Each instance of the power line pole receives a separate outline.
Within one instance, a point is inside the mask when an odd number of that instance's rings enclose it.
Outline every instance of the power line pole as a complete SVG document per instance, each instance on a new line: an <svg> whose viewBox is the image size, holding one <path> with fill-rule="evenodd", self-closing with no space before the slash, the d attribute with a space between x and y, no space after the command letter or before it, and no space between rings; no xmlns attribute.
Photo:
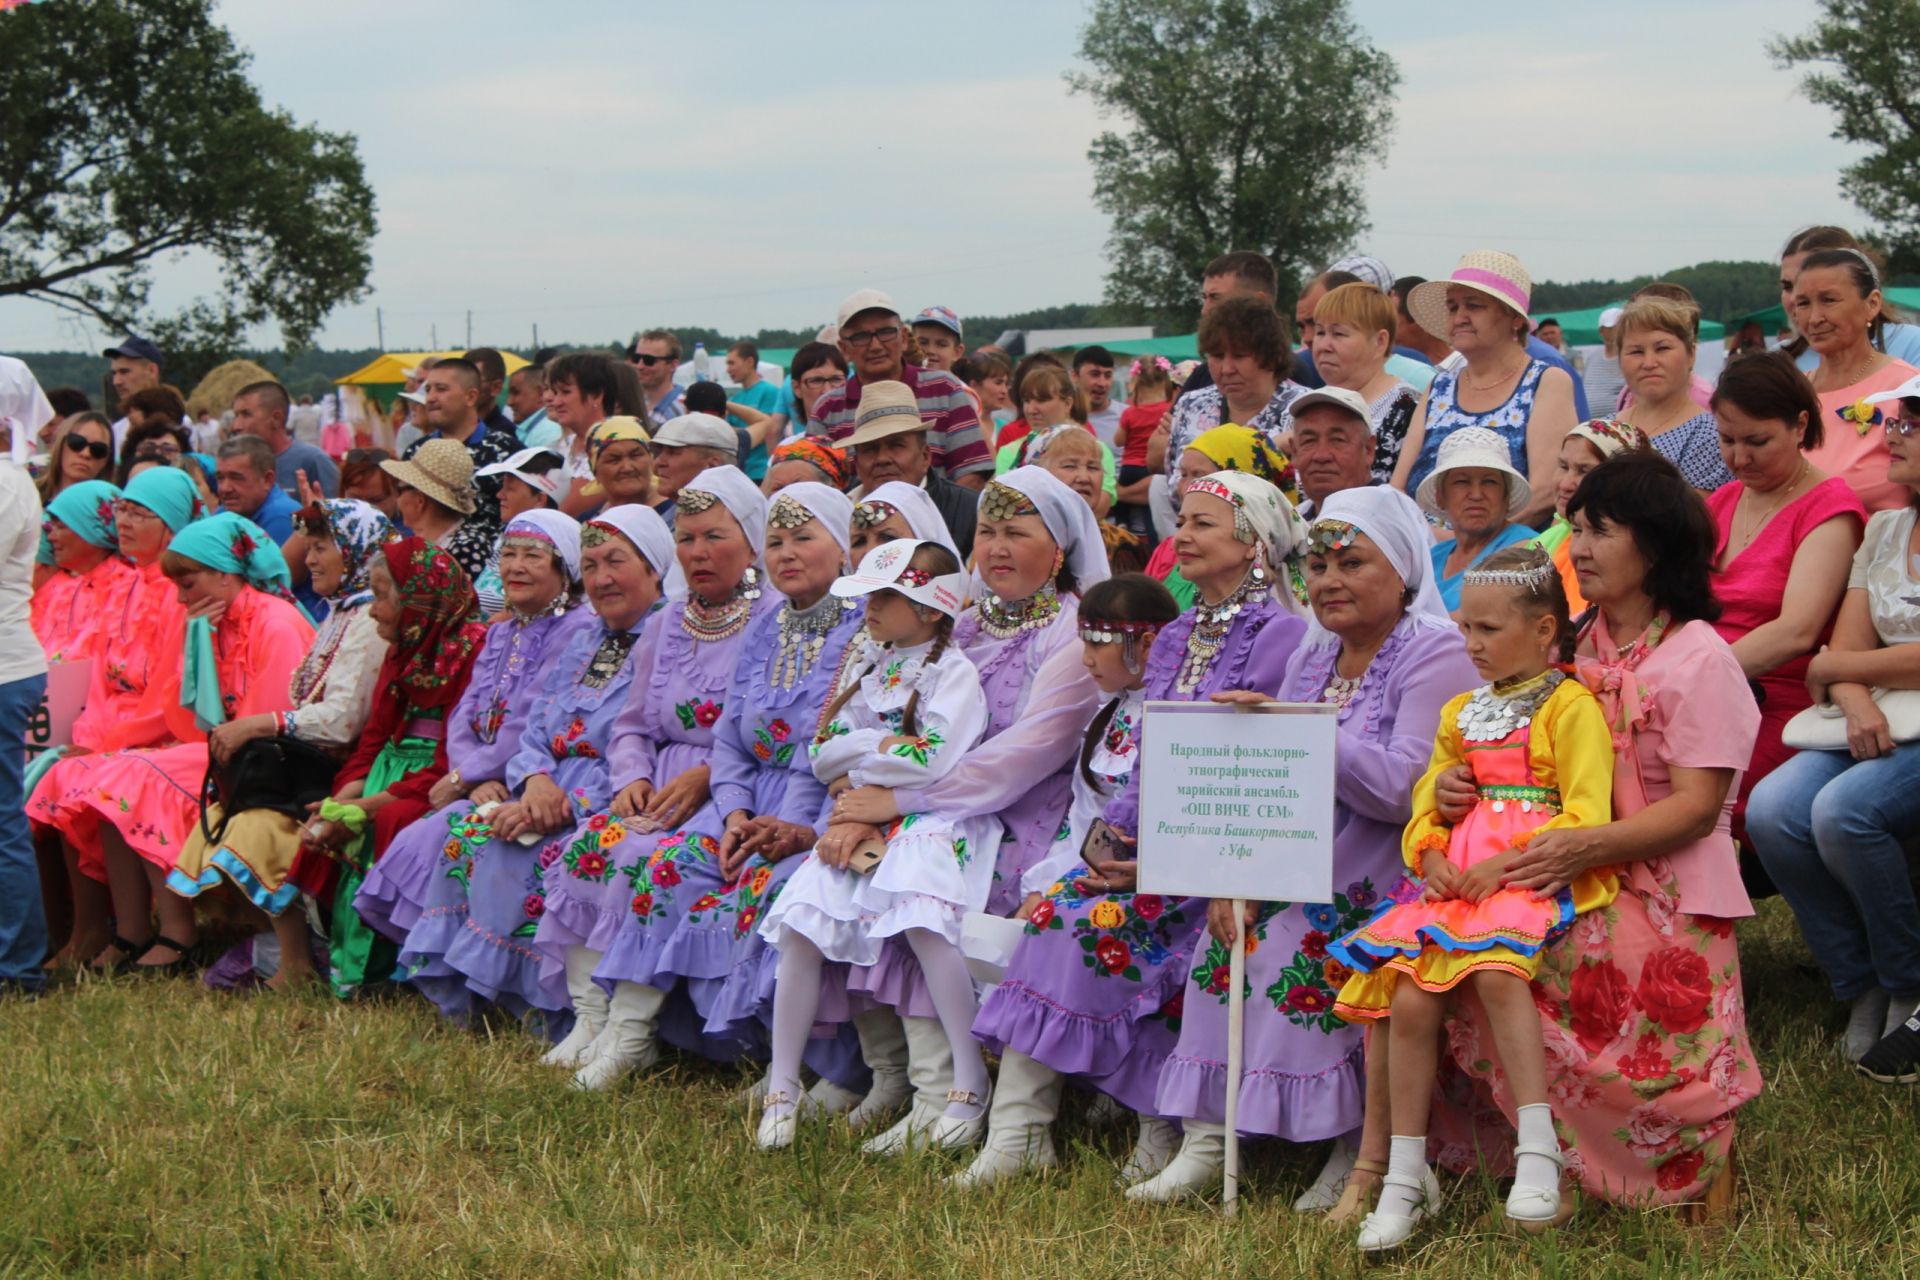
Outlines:
<svg viewBox="0 0 1920 1280"><path fill-rule="evenodd" d="M437 322L430 323L430 335L431 349L437 352L440 348L437 338Z"/></svg>
<svg viewBox="0 0 1920 1280"><path fill-rule="evenodd" d="M384 337L383 309L376 307L376 319L379 348L384 353L386 348Z"/></svg>
<svg viewBox="0 0 1920 1280"><path fill-rule="evenodd" d="M529 354L536 354L540 349L537 322L534 322L531 327L533 344Z"/></svg>
<svg viewBox="0 0 1920 1280"><path fill-rule="evenodd" d="M471 349L472 345L472 313L470 309L466 313L466 349Z"/></svg>

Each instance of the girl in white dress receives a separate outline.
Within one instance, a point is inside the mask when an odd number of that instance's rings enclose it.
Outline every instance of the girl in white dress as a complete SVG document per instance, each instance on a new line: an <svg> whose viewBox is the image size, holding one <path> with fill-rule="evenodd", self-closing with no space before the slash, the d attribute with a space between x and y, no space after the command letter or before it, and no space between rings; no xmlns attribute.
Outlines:
<svg viewBox="0 0 1920 1280"><path fill-rule="evenodd" d="M758 1142L767 1151L791 1145L803 1096L799 1075L801 1056L818 1007L823 961L872 964L887 937L903 934L919 962L956 1063L947 1112L927 1137L936 1145L959 1146L975 1141L983 1127L989 1087L984 1061L970 1032L977 1001L959 946L964 915L984 908L990 890L1000 831L992 816L953 821L930 812L907 814L886 830L883 856L865 826L833 821L768 914L760 930L780 952L773 1011L772 1060ZM954 621L964 605L965 580L958 559L938 543L901 539L877 547L831 589L841 597L866 596L867 649L854 668L861 672L828 705L810 749L814 772L836 794L849 786L925 787L948 771L984 734L988 713L977 670L950 641Z"/></svg>

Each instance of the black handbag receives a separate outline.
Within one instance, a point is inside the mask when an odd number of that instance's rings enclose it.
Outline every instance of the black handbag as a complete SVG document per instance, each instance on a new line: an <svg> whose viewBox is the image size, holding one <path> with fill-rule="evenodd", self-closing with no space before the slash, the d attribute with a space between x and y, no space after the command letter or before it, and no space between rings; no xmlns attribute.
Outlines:
<svg viewBox="0 0 1920 1280"><path fill-rule="evenodd" d="M200 827L209 845L219 842L232 815L250 810L273 810L299 820L306 817L309 806L332 795L333 781L343 763L316 746L291 736L283 735L247 740L223 766L210 756L200 795ZM207 808L217 803L222 811L218 831L210 829Z"/></svg>

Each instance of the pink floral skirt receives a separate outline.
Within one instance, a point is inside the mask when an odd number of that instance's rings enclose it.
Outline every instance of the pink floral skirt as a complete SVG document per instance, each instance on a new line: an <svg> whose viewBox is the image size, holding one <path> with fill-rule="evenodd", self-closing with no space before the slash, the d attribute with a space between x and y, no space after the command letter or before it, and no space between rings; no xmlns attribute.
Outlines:
<svg viewBox="0 0 1920 1280"><path fill-rule="evenodd" d="M1566 937L1547 950L1532 987L1545 1044L1550 1097L1568 1170L1589 1193L1609 1201L1645 1204L1696 1201L1730 1156L1737 1108L1760 1093L1762 1082L1746 1028L1739 962L1732 921L1680 912L1674 875L1664 858L1630 865L1613 904L1579 917ZM1462 1171L1482 1160L1496 1173L1510 1168L1515 1110L1484 1010L1469 988L1462 987L1447 1025L1453 1071L1443 1069L1431 1131L1436 1160Z"/></svg>

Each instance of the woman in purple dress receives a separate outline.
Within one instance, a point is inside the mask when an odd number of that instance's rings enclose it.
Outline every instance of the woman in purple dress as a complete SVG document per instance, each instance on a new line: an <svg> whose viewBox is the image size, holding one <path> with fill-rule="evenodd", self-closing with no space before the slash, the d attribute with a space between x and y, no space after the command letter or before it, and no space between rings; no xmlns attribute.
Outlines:
<svg viewBox="0 0 1920 1280"><path fill-rule="evenodd" d="M531 707L503 776L504 798L491 805L452 810L445 826L436 829L444 870L418 924L409 932L399 960L413 982L449 1015L459 1015L479 997L515 1012L565 1009L565 990L543 972L532 940L546 908L548 871L574 846L588 817L604 811L613 796L607 760L616 722L635 678L638 641L653 630L669 534L656 513L643 506L620 506L603 512L580 531L581 575L590 609L550 644L537 683L528 688Z"/></svg>
<svg viewBox="0 0 1920 1280"><path fill-rule="evenodd" d="M491 625L468 684L447 725L448 771L427 797L436 811L400 833L369 871L354 899L354 909L369 926L395 943L404 943L426 908L429 896L442 897L448 862L443 852L451 827L475 806L506 799L505 766L516 750L532 701L527 695L536 688L557 635L581 616L570 611L577 597L579 534L577 523L554 512L528 512L515 519L503 538L501 566L509 615ZM459 920L466 912L464 885L454 880L458 899L436 906Z"/></svg>
<svg viewBox="0 0 1920 1280"><path fill-rule="evenodd" d="M1205 901L1133 893L1135 861L1103 853L1024 906L1028 932L999 987L985 1001L974 1032L1002 1057L985 1150L960 1180L969 1186L993 1182L1023 1168L1056 1163L1049 1130L1057 1108L1063 1074L1080 1076L1142 1117L1141 1138L1121 1174L1131 1182L1157 1173L1173 1152L1174 1128L1155 1111L1160 1067L1175 1045L1188 955L1205 922ZM1306 632L1304 601L1295 594L1307 528L1275 486L1245 473L1223 472L1195 481L1182 498L1176 546L1181 572L1197 589L1197 603L1156 637L1144 670L1144 700L1203 700L1228 689L1276 692L1286 663ZM1139 779L1131 768L1102 815L1114 834L1130 844L1138 837ZM1079 621L1091 661L1098 661L1100 621L1083 601ZM1136 722L1123 730L1136 749L1141 730Z"/></svg>
<svg viewBox="0 0 1920 1280"><path fill-rule="evenodd" d="M827 795L808 764L807 746L849 640L861 624L861 604L832 596L827 590L844 571L854 504L843 494L819 483L803 482L784 487L768 506L763 549L767 580L780 607L759 611L741 634L709 755L711 800L645 859L650 908L643 916L637 908L626 918L597 970L600 979L646 985L671 995L682 982L702 1029L691 1047L725 1060L758 1043L750 1007L739 1030L727 1019L711 1023L723 983L740 957L759 954L754 926L798 861L749 860L762 848L778 853L800 839L810 849ZM834 1074L864 1087L856 1053L842 1052ZM842 1091L840 1110L858 1101L858 1094Z"/></svg>
<svg viewBox="0 0 1920 1280"><path fill-rule="evenodd" d="M1070 808L1073 770L1085 729L1101 699L1083 665L1076 618L1078 591L1108 577L1105 545L1091 509L1079 495L1040 467L1015 468L989 482L980 498L975 547L975 601L955 626L954 643L977 667L989 703L987 738L925 792L864 788L842 794L838 818L884 825L909 812L936 812L953 821L995 814L1005 827L987 911L1010 917L1030 894L1053 882L1043 863ZM878 1090L904 1065L911 1064L914 1101L907 1117L865 1146L870 1154L893 1154L915 1143L945 1112L952 1081L951 1054L910 947L890 939L878 963L850 975L849 987L904 1017L904 1045L882 1015L858 1020L862 1049Z"/></svg>
<svg viewBox="0 0 1920 1280"><path fill-rule="evenodd" d="M1338 491L1324 503L1308 535L1307 590L1317 624L1289 659L1277 694L1282 701L1328 703L1339 707L1334 832L1334 894L1332 903L1254 903L1246 916L1245 1051L1238 1117L1239 1132L1305 1142L1339 1139L1324 1171L1296 1207L1329 1208L1354 1164L1353 1134L1362 1126L1365 1092L1363 1033L1333 1015L1333 995L1346 975L1326 953L1326 941L1364 922L1385 896L1414 890L1401 861L1400 840L1443 704L1479 679L1431 578L1430 536L1421 513L1403 493L1385 487ZM1155 1109L1185 1123L1181 1149L1159 1174L1129 1189L1128 1198L1165 1202L1216 1185L1223 1165L1229 946L1234 930L1231 901L1216 900L1207 907L1207 929L1194 943L1177 1044L1161 1071ZM1251 693L1224 700L1264 701Z"/></svg>
<svg viewBox="0 0 1920 1280"><path fill-rule="evenodd" d="M764 589L758 569L766 521L766 502L756 486L736 468L725 466L702 471L679 492L674 536L676 555L689 595L670 602L650 624L634 656L635 677L611 736L611 794L588 811L594 816L565 846L547 886L546 912L536 937L545 973L563 980L581 1025L548 1056L551 1064L576 1066L575 1086L600 1090L656 1060L658 1027L667 992L638 980L660 949L646 945L654 924L670 935L669 892L683 876L683 865L718 854L691 834L687 824L709 806L712 747L744 636L757 619L776 610L782 598ZM634 943L614 947L626 930L641 933Z"/></svg>

